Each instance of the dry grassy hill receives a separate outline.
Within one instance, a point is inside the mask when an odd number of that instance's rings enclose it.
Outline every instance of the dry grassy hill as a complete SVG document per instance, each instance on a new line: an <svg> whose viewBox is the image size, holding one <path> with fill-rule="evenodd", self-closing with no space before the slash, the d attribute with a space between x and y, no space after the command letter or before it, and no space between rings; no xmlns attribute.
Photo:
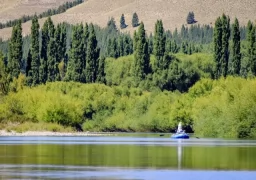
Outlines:
<svg viewBox="0 0 256 180"><path fill-rule="evenodd" d="M121 14L124 13L128 27L124 30L130 32L134 30L131 26L131 18L133 13L137 12L140 20L144 22L146 30L152 32L154 28L154 25L157 19L162 19L166 30L167 28L172 30L176 27L180 27L181 25L186 23L186 17L189 11L194 11L196 20L201 24L214 24L215 19L223 13L227 14L232 18L237 17L240 21L240 23L245 25L249 20L255 21L256 15L256 0L87 0L87 1L73 8L62 14L56 15L52 17L54 22L60 22L65 21L71 23L92 22L103 27L106 25L109 18L114 17L118 26ZM0 37L8 38L10 35L11 28L0 30ZM23 24L24 34L28 34L30 30L31 22ZM11 0L0 0L6 2L6 9L10 7L7 2ZM4 18L2 11L0 8L0 19ZM59 0L48 0L49 3L54 1L55 3ZM26 0L15 0L18 2L23 2ZM27 0L27 2L33 2L37 0ZM40 0L40 2L46 2L47 0ZM24 14L26 11L18 13ZM41 25L44 20L40 20Z"/></svg>

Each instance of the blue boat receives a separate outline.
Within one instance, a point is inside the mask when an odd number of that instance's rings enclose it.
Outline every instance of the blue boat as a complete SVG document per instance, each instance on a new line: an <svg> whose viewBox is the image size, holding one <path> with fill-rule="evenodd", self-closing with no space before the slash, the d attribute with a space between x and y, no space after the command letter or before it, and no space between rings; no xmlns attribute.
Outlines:
<svg viewBox="0 0 256 180"><path fill-rule="evenodd" d="M176 139L189 139L189 135L187 133L186 134L184 130L182 130L182 126L181 121L178 126L177 132L176 133L171 135L171 138Z"/></svg>

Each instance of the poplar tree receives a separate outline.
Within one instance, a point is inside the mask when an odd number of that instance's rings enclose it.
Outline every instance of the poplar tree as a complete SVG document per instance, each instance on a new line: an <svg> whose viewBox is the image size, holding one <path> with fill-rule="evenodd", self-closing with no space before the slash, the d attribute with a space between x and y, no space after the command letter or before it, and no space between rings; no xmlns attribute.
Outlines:
<svg viewBox="0 0 256 180"><path fill-rule="evenodd" d="M149 73L149 68L150 56L148 50L148 44L144 27L144 24L145 23L141 22L139 27L138 32L136 36L137 41L136 44L136 48L134 54L134 76L136 80L140 81L145 79L147 74Z"/></svg>
<svg viewBox="0 0 256 180"><path fill-rule="evenodd" d="M90 33L87 46L86 59L86 82L89 83L94 83L96 80L97 71L98 67L99 55L99 49L97 46L97 41L94 29L94 27L91 23L90 28Z"/></svg>
<svg viewBox="0 0 256 180"><path fill-rule="evenodd" d="M56 79L56 73L57 75L56 69L57 68L56 65L57 60L56 62L57 48L56 43L54 38L50 38L49 45L48 43L47 56L47 66L48 64L47 80L49 82L54 82Z"/></svg>
<svg viewBox="0 0 256 180"><path fill-rule="evenodd" d="M229 56L229 46L230 30L230 18L224 14L222 16L222 48L221 66L221 75L225 77L227 76L228 72Z"/></svg>
<svg viewBox="0 0 256 180"><path fill-rule="evenodd" d="M82 82L83 78L83 73L82 75L83 69L82 63L83 59L83 53L84 47L82 39L83 37L83 27L81 24L73 27L72 32L72 38L71 47L69 51L69 58L68 65L67 69L66 80L71 81Z"/></svg>
<svg viewBox="0 0 256 180"><path fill-rule="evenodd" d="M221 76L221 65L222 49L222 32L223 34L222 25L222 21L220 17L218 17L215 23L214 34L214 57L216 65L215 76L216 80L217 79Z"/></svg>
<svg viewBox="0 0 256 180"><path fill-rule="evenodd" d="M48 20L46 20L43 25L41 38L42 40L41 47L40 58L41 56L40 60L39 77L39 79L41 83L45 83L47 79L47 70L48 72L47 65L47 52L49 40L49 33Z"/></svg>
<svg viewBox="0 0 256 180"><path fill-rule="evenodd" d="M32 59L31 62L32 80L32 85L34 86L40 83L39 78L39 67L40 63L39 52L39 25L37 16L35 15L32 21L31 34L31 55Z"/></svg>
<svg viewBox="0 0 256 180"><path fill-rule="evenodd" d="M252 21L249 21L247 27L247 54L248 62L249 72L253 75L255 76L256 74L256 42L255 37L256 39L255 30L255 26L250 22Z"/></svg>
<svg viewBox="0 0 256 180"><path fill-rule="evenodd" d="M23 43L22 38L22 30L21 21L19 20L17 24L14 27L13 26L11 39L9 43L8 68L10 74L12 78L18 78L18 77L20 73L22 62L22 47Z"/></svg>
<svg viewBox="0 0 256 180"><path fill-rule="evenodd" d="M97 77L96 82L100 83L104 83L106 82L105 77L105 59L102 55L99 60L99 63L97 73Z"/></svg>
<svg viewBox="0 0 256 180"><path fill-rule="evenodd" d="M163 64L165 64L164 59L165 51L166 37L164 31L162 20L157 20L157 21L155 25L155 33L154 40L153 44L154 44L153 54L154 54L156 58L155 63L155 71L162 70L163 68Z"/></svg>
<svg viewBox="0 0 256 180"><path fill-rule="evenodd" d="M241 64L241 53L240 48L241 50L240 43L240 28L239 23L237 18L236 17L234 24L233 23L232 27L232 59L230 71L232 75L238 75L240 74Z"/></svg>
<svg viewBox="0 0 256 180"><path fill-rule="evenodd" d="M27 55L26 70L26 83L28 86L32 86L33 81L32 76L32 70L31 66L32 60L31 50L29 48L28 57Z"/></svg>

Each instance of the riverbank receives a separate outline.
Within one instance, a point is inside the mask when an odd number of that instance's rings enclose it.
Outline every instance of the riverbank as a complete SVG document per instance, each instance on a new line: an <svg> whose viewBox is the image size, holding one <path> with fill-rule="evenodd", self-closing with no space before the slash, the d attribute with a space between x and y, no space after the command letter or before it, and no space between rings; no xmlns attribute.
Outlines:
<svg viewBox="0 0 256 180"><path fill-rule="evenodd" d="M111 133L93 132L88 132L90 131L84 132L59 132L41 131L29 131L18 133L20 132L12 131L0 130L0 136L112 136L116 134Z"/></svg>

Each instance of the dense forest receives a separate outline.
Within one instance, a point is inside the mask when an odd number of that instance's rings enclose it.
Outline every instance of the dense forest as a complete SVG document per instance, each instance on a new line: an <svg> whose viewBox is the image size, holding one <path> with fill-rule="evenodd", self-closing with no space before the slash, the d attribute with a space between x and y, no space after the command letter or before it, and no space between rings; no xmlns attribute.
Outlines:
<svg viewBox="0 0 256 180"><path fill-rule="evenodd" d="M114 19L110 19L105 29L92 24L83 24L71 25L62 23L55 26L49 16L40 30L37 16L33 17L30 37L22 37L21 19L13 27L12 36L7 42L0 42L0 94L0 120L1 124L30 122L34 123L54 123L66 127L70 126L80 130L109 131L142 131L165 132L174 131L179 121L183 122L187 132L194 132L199 135L213 137L243 138L256 136L255 102L256 70L256 49L255 24L249 21L247 27L241 27L237 19L231 24L229 17L224 14L217 18L214 27L207 25L183 25L180 30L166 31L160 19L155 24L155 32L147 35L142 21L132 36L119 32Z"/></svg>

